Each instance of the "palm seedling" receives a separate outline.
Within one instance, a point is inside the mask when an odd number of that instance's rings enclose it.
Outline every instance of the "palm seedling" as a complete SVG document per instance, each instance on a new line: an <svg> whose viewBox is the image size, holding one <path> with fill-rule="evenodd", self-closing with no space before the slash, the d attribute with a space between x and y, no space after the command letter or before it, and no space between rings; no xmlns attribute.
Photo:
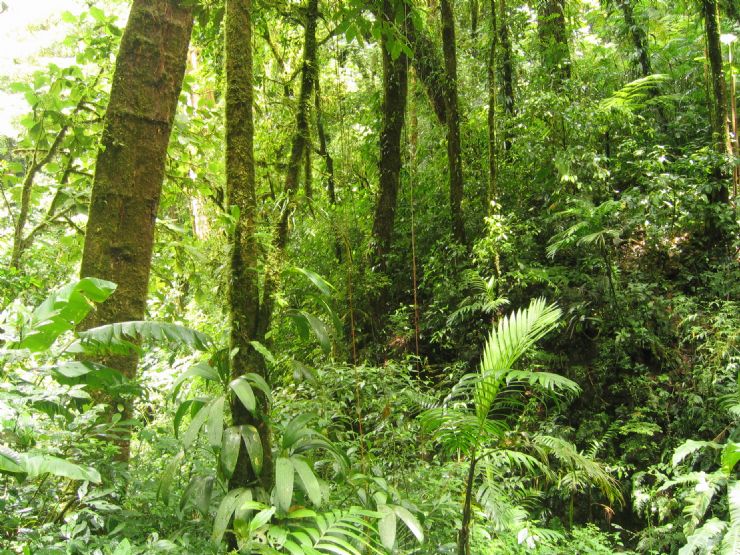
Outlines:
<svg viewBox="0 0 740 555"><path fill-rule="evenodd" d="M560 309L540 298L533 300L527 308L521 309L500 320L491 332L486 344L478 372L464 375L441 406L427 410L420 416L422 426L433 433L445 451L464 456L468 466L465 488L462 519L458 537L458 555L470 555L470 530L475 486L479 478L505 462L505 466L518 468L532 473L536 470L548 475L548 467L540 459L511 447L508 419L513 408L522 405L516 401L525 389L537 389L552 395L564 393L577 394L581 388L574 382L554 373L514 369L515 363L539 340L556 327L561 314Z"/></svg>

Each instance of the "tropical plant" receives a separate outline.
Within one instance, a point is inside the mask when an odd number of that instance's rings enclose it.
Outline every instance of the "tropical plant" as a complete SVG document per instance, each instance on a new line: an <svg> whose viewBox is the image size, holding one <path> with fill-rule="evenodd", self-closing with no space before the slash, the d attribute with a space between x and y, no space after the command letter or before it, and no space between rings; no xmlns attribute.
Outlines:
<svg viewBox="0 0 740 555"><path fill-rule="evenodd" d="M513 407L521 406L520 398L524 388L532 388L550 395L577 393L580 389L577 384L562 376L546 372L514 369L514 364L540 339L556 327L561 313L555 305L548 305L544 299L534 299L529 306L504 317L492 330L486 343L478 373L464 375L441 406L426 411L420 417L424 428L438 440L445 451L464 453L468 466L461 525L458 538L458 554L466 555L470 554L470 529L475 486L481 466L492 472L502 465L531 472L537 471L547 475L548 467L530 454L510 448L511 442L508 438L510 426L507 416ZM472 400L472 410L467 404Z"/></svg>

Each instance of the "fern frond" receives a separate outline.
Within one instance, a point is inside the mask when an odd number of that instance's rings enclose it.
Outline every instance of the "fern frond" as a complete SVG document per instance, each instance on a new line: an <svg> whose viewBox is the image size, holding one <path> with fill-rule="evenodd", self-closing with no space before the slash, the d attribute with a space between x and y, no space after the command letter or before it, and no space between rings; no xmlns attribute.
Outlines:
<svg viewBox="0 0 740 555"><path fill-rule="evenodd" d="M718 543L727 526L727 524L719 519L715 518L709 520L700 528L686 537L688 543L679 550L678 555L692 555L695 553L712 553L714 548Z"/></svg>

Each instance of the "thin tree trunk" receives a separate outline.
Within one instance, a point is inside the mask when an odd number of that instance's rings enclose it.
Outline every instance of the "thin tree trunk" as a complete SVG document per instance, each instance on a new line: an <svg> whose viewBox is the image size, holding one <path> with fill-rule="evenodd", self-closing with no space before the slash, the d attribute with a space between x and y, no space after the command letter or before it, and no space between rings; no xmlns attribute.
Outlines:
<svg viewBox="0 0 740 555"><path fill-rule="evenodd" d="M459 244L466 244L466 237L462 205L464 190L458 97L457 84L457 63L454 14L452 0L441 0L440 4L442 31L442 42L445 70L445 89L447 136L447 145L449 172L450 205L453 237Z"/></svg>
<svg viewBox="0 0 740 555"><path fill-rule="evenodd" d="M326 184L330 207L335 208L337 204L334 165L334 161L328 149L328 144L329 140L324 127L320 85L320 80L317 75L315 86L315 107L316 123L319 146L318 154L324 158L326 168L327 180ZM336 232L335 243L335 256L337 261L341 262L343 258L342 253L342 245L340 236Z"/></svg>
<svg viewBox="0 0 740 555"><path fill-rule="evenodd" d="M163 179L167 148L185 70L193 17L192 11L176 0L135 0L120 45L94 178L80 274L117 282L117 291L84 321L85 328L116 322L144 319L156 219ZM109 360L129 378L135 377L137 358L133 355ZM121 444L121 458L128 459L129 441L125 438ZM112 407L124 405L124 421L131 410L125 403L112 402Z"/></svg>
<svg viewBox="0 0 740 555"><path fill-rule="evenodd" d="M262 356L252 347L251 341L263 341L260 295L257 271L259 252L256 237L256 191L253 147L254 127L253 119L252 36L251 0L227 0L225 13L226 117L226 173L228 205L239 208L239 219L236 223L231 256L231 280L229 286L229 300L231 319L230 349L238 349L232 361L232 377L236 378L247 372L258 372L270 383ZM271 434L267 419L269 404L264 395L259 392L257 414L253 416L236 397L231 400L233 425L254 425L258 431L263 448L264 461L261 475L255 475L245 449L241 449L231 483L232 487L262 486L268 492L272 482Z"/></svg>
<svg viewBox="0 0 740 555"><path fill-rule="evenodd" d="M539 0L537 12L538 30L543 67L550 73L554 87L560 89L565 81L571 77L571 65L565 17L565 0Z"/></svg>
<svg viewBox="0 0 740 555"><path fill-rule="evenodd" d="M644 29L635 21L633 6L633 0L618 0L618 5L622 12L625 23L628 29L634 45L637 55L637 60L643 77L647 77L653 73L649 52L647 37Z"/></svg>
<svg viewBox="0 0 740 555"><path fill-rule="evenodd" d="M308 0L304 42L304 50L301 85L296 116L296 128L292 141L291 152L285 179L284 189L286 197L285 203L278 226L277 246L282 250L287 243L288 223L292 211L295 195L298 189L301 164L305 151L309 143L309 119L310 105L317 74L316 59L317 54L316 29L318 14L318 0Z"/></svg>
<svg viewBox="0 0 740 555"><path fill-rule="evenodd" d="M498 19L499 29L499 38L501 46L501 59L502 85L504 100L504 106L506 115L509 120L513 119L515 115L514 78L514 68L512 44L509 33L508 15L506 5L506 0L499 0L499 15ZM503 143L505 152L509 152L512 146L512 142L510 134L505 128Z"/></svg>
<svg viewBox="0 0 740 555"><path fill-rule="evenodd" d="M318 75L316 29L318 17L318 0L308 0L306 15L303 62L301 72L301 83L296 118L296 128L292 140L290 157L284 183L284 205L280 213L274 245L279 256L287 245L289 221L295 202L295 197L298 190L301 164L304 159L305 151L309 146L309 119L310 105ZM275 264L267 270L262 301L259 330L263 337L269 328L272 319L275 296L279 283L279 268Z"/></svg>
<svg viewBox="0 0 740 555"><path fill-rule="evenodd" d="M496 0L490 0L490 16L491 20L490 43L489 54L487 68L488 102L487 124L488 128L488 211L491 207L491 202L495 200L497 196L497 165L496 108L497 101L496 80L496 59L498 38L497 31Z"/></svg>
<svg viewBox="0 0 740 555"><path fill-rule="evenodd" d="M439 122L445 124L447 120L445 94L444 90L445 68L437 47L425 27L418 28L415 23L419 18L410 18L405 30L408 41L413 54L411 62L417 76L423 84Z"/></svg>
<svg viewBox="0 0 740 555"><path fill-rule="evenodd" d="M478 32L479 16L479 4L478 0L470 0L470 8L471 28L470 26L471 37L474 41L477 37Z"/></svg>
<svg viewBox="0 0 740 555"><path fill-rule="evenodd" d="M386 256L390 251L395 219L395 215L402 163L401 144L401 135L404 124L408 89L407 58L402 52L394 61L388 48L387 39L384 34L381 41L383 65L383 83L382 126L380 135L379 182L379 194L375 208L372 232L373 248L373 265L379 266L382 270L386 270ZM382 16L385 21L392 25L394 21L394 7L391 0L382 0Z"/></svg>
<svg viewBox="0 0 740 555"><path fill-rule="evenodd" d="M704 17L707 46L707 54L710 66L712 91L712 101L711 106L713 139L717 153L721 155L732 155L732 146L727 122L728 116L726 83L723 65L720 36L719 10L717 0L702 0L702 13ZM711 203L729 203L729 190L725 173L720 164L715 173L718 181L710 199Z"/></svg>

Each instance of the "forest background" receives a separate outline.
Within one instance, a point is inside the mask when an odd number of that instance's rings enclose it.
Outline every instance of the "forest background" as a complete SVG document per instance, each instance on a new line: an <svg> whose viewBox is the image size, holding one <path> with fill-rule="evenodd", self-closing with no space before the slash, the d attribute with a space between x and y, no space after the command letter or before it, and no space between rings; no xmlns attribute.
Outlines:
<svg viewBox="0 0 740 555"><path fill-rule="evenodd" d="M9 34L20 3L1 1L3 120L0 142L0 546L6 553L350 553L681 553L740 554L740 430L738 264L736 54L740 7L736 0L344 0L143 0L70 3L27 29L44 43L29 60Z"/></svg>

